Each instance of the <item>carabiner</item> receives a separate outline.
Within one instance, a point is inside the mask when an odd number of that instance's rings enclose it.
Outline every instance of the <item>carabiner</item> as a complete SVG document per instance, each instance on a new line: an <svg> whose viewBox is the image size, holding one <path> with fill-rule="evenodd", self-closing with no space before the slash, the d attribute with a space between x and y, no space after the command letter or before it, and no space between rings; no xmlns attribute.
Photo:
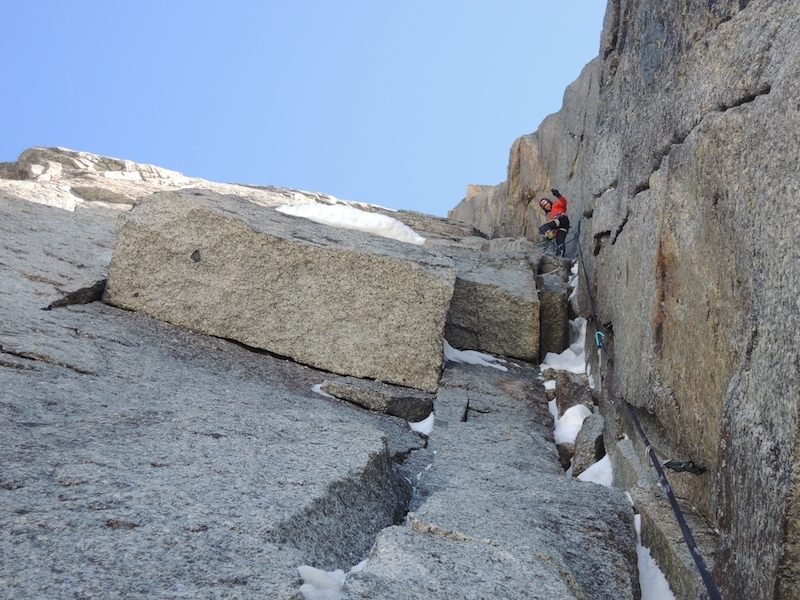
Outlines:
<svg viewBox="0 0 800 600"><path fill-rule="evenodd" d="M605 336L604 332L599 331L595 331L595 341L596 345L598 348L602 348Z"/></svg>

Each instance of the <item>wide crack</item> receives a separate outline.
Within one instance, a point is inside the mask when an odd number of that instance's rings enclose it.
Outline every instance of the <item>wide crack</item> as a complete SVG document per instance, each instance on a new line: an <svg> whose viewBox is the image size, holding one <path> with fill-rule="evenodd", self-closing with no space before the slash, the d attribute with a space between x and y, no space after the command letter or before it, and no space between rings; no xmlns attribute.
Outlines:
<svg viewBox="0 0 800 600"><path fill-rule="evenodd" d="M54 308L76 305L88 304L96 301L100 301L105 290L106 284L106 279L98 281L91 285L66 294L61 298L44 307L44 310L50 310Z"/></svg>
<svg viewBox="0 0 800 600"><path fill-rule="evenodd" d="M768 95L771 91L771 85L766 83L754 91L743 95L735 99L728 103L720 103L715 110L700 117L687 131L680 133L675 133L667 144L657 150L653 154L653 164L646 180L642 181L635 186L633 192L634 196L650 189L650 177L659 170L661 169L664 159L670 155L675 147L684 143L687 138L699 127L708 116L722 114L750 103L754 102L759 98Z"/></svg>
<svg viewBox="0 0 800 600"><path fill-rule="evenodd" d="M328 486L323 495L313 501L308 508L277 525L266 537L269 541L297 548L307 556L310 563L320 568L333 569L343 564L354 565L367 556L378 534L387 527L402 523L406 516L412 493L412 485L391 461L388 450L384 448L383 452L373 455L363 469Z"/></svg>

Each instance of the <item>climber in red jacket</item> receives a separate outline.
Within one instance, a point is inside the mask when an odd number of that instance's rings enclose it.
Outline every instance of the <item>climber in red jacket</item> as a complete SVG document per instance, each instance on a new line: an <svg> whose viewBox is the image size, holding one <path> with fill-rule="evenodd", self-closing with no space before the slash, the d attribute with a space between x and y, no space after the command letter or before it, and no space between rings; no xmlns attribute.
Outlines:
<svg viewBox="0 0 800 600"><path fill-rule="evenodd" d="M539 231L549 239L555 239L557 254L563 257L565 254L565 246L566 236L570 226L569 219L567 215L567 198L560 194L556 188L549 191L556 197L555 203L546 198L542 198L539 203L543 210L549 215L551 220L539 227Z"/></svg>

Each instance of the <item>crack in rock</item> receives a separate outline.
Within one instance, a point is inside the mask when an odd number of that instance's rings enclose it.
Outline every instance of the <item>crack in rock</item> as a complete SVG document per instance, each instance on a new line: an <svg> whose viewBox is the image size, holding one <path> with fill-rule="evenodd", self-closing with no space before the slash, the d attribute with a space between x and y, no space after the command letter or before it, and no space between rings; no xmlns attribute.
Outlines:
<svg viewBox="0 0 800 600"><path fill-rule="evenodd" d="M719 112L726 112L730 110L755 101L759 97L767 95L771 92L771 84L765 84L755 92L744 96L727 105L721 105L717 108Z"/></svg>
<svg viewBox="0 0 800 600"><path fill-rule="evenodd" d="M619 236L622 232L626 225L628 221L630 216L630 212L627 212L624 218L615 231L611 241L611 245L615 245L616 242Z"/></svg>
<svg viewBox="0 0 800 600"><path fill-rule="evenodd" d="M670 155L675 146L683 144L695 129L700 126L709 114L716 114L728 112L728 111L753 102L760 97L767 95L771 92L771 85L767 83L763 85L756 91L742 96L728 104L719 104L716 109L707 114L702 116L684 133L675 133L666 145L653 153L654 164L647 180L636 185L633 191L634 196L651 188L650 183L650 177L661 168L664 159Z"/></svg>
<svg viewBox="0 0 800 600"><path fill-rule="evenodd" d="M55 308L73 305L89 304L89 303L101 300L103 294L106 286L106 280L104 279L96 282L90 286L79 289L73 292L68 293L60 299L53 302L43 309L50 310Z"/></svg>
<svg viewBox="0 0 800 600"><path fill-rule="evenodd" d="M55 360L54 358L44 355L32 352L22 352L7 350L0 344L0 353L19 358L41 362L69 369L80 374L96 376L96 374L92 372L70 364Z"/></svg>
<svg viewBox="0 0 800 600"><path fill-rule="evenodd" d="M493 544L486 540L479 540L464 535L454 531L442 528L434 524L426 522L416 518L415 514L411 512L407 514L407 523L410 528L418 533L429 534L450 540L462 542L467 541L477 541L487 543L491 545Z"/></svg>

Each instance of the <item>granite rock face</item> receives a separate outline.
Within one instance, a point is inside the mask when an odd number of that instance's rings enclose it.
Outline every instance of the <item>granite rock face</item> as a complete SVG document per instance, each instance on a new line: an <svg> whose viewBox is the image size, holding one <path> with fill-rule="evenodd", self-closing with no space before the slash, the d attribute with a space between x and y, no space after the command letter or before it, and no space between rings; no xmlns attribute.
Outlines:
<svg viewBox="0 0 800 600"><path fill-rule="evenodd" d="M601 409L605 411L607 435L615 441L625 433L636 436L626 418L625 401L637 408L653 444L668 456L689 460L708 470L705 475L675 477L674 492L690 501L717 534L714 555L706 557L725 598L800 598L800 551L796 542L800 530L797 410L799 401L797 299L800 288L800 264L795 232L800 224L800 179L796 166L800 132L800 36L800 5L774 0L666 3L650 0L612 0L608 4L599 54L565 92L562 110L544 120L537 132L520 138L512 149L507 181L492 190L482 188L451 212L489 235L531 234L530 200L554 185L570 199L569 213L575 230L580 224L580 247L569 250L586 267L588 282L581 272L579 311L606 335L606 347L613 356L613 366L592 347L592 373L603 371Z"/></svg>
<svg viewBox="0 0 800 600"><path fill-rule="evenodd" d="M331 569L362 560L380 530L403 516L412 491L399 462L422 442L403 421L320 397L310 389L331 375L248 350L228 341L199 335L148 317L95 302L47 307L72 292L106 279L117 211L100 208L70 212L0 195L0 408L0 577L6 597L205 597L209 595L294 598L299 584L296 567L309 562Z"/></svg>
<svg viewBox="0 0 800 600"><path fill-rule="evenodd" d="M299 599L301 564L333 571L369 559L362 575L350 577L348 591L399 599L420 588L428 598L470 597L476 593L494 597L638 598L631 506L618 490L567 480L557 463L552 424L536 366L508 360L508 370L443 363L438 350L436 395L336 374L103 302L120 280L113 264L121 256L157 282L159 268L180 263L182 277L128 294L134 303L144 294L168 305L177 288L195 289L198 307L210 300L200 282L214 283L214 275L192 273L222 262L231 246L240 253L266 215L303 237L284 257L310 257L330 266L331 255L378 247L382 242L277 213L268 207L295 198L293 191L235 186L224 195L210 182L190 190L169 184L178 176L132 163L70 151L33 149L24 161L0 165L0 304L0 583L8 597L206 597ZM527 240L480 240L469 227L415 214L408 217L433 240L431 248L403 245L405 264L425 263L455 286L456 268L435 246L456 244L477 254L522 252L532 266L550 263L530 255ZM119 230L135 226L141 208L173 217L147 239L128 236L124 254L117 256ZM222 297L242 311L244 285L228 278L210 297ZM432 404L437 416L433 430L426 438L412 432L406 420L427 416ZM194 226L203 229L188 247L168 246ZM397 571L397 557L420 571ZM322 201L313 194L297 192L300 202ZM314 392L321 388L336 392L344 401ZM356 293L375 300L366 283ZM253 256L262 251L259 240L248 246ZM153 261L155 247L171 248ZM442 309L437 323L443 330L447 309ZM210 318L226 313L224 301Z"/></svg>
<svg viewBox="0 0 800 600"><path fill-rule="evenodd" d="M202 189L224 194L234 194L251 202L267 206L277 206L286 204L335 203L336 199L328 195L270 186L257 186L219 183L199 178L187 177L178 172L156 166L59 147L33 147L23 152L16 162L0 163L0 188L12 195L29 201L70 210L100 206L128 210L136 200L158 192L186 189Z"/></svg>
<svg viewBox="0 0 800 600"><path fill-rule="evenodd" d="M524 236L536 241L544 240L537 227L547 221L547 217L538 204L540 197L552 198L550 188L558 188L569 200L569 214L573 230L577 229L578 219L584 209L586 190L581 169L591 153L587 151L592 145L602 61L598 58L587 65L578 79L566 89L562 110L547 117L536 132L519 137L510 148L506 181L494 186L469 186L466 197L447 214L449 218L471 225L488 238ZM568 251L575 252L574 243L568 243Z"/></svg>
<svg viewBox="0 0 800 600"><path fill-rule="evenodd" d="M383 598L577 598L639 598L638 571L630 535L632 515L629 502L622 491L568 478L559 464L553 441L553 422L541 386L532 385L539 377L538 370L525 365L510 365L508 373L489 368L447 363L436 401L436 422L426 450L433 460L422 469L405 525L385 529L377 539L364 570L348 578L344 591L352 597ZM487 506L497 506L497 511L486 511Z"/></svg>
<svg viewBox="0 0 800 600"><path fill-rule="evenodd" d="M438 246L439 252L451 258L456 265L458 271L445 331L448 342L460 349L469 349L508 356L529 361L536 361L539 355L540 319L540 304L533 270L525 253L476 252L472 249Z"/></svg>
<svg viewBox="0 0 800 600"><path fill-rule="evenodd" d="M567 276L558 263L540 247L521 237L488 239L475 235L474 229L454 221L407 211L388 213L425 236L427 243L438 253L452 260L458 270L445 331L446 338L455 348L482 351L531 361L536 360L541 337L546 334L540 326L542 317L557 318L541 304L535 275L545 270L555 272L550 275L562 282L560 301L566 304L567 291L565 285ZM566 314L560 314L563 320L556 328L566 329L567 324ZM554 296L552 302L560 302Z"/></svg>
<svg viewBox="0 0 800 600"><path fill-rule="evenodd" d="M596 462L604 457L606 453L603 436L604 428L604 418L599 414L592 414L585 419L575 441L575 451L572 460L572 475L576 477Z"/></svg>
<svg viewBox="0 0 800 600"><path fill-rule="evenodd" d="M199 332L233 340L336 373L379 380L435 392L441 369L443 331L453 291L456 270L451 262L424 248L357 231L326 226L306 219L288 216L235 197L224 197L208 191L165 193L145 200L120 217L104 300L114 305L141 312Z"/></svg>
<svg viewBox="0 0 800 600"><path fill-rule="evenodd" d="M369 205L345 203L363 210L389 216L424 234L428 248L445 261L453 260L457 266L456 281L448 312L446 333L455 347L488 352L528 360L534 359L541 345L540 338L565 329L565 313L547 308L564 304L563 290L552 293L553 286L548 283L547 306L540 305L532 274L547 272L547 277L567 279L561 270L540 248L520 237L489 240L475 236L475 229L457 222L410 211L390 211ZM187 177L160 167L60 148L32 148L23 153L15 163L2 163L0 187L17 197L70 210L103 207L125 213L154 194L169 192L197 201L202 197L222 193L233 206L254 210L253 204L270 207L286 204L339 203L336 199L322 194L262 186L223 184ZM333 248L341 241L370 236L350 231L343 233L335 228L308 225L317 230L307 232L313 240L328 237ZM430 388L432 377L425 384L409 382L395 372L379 373L380 365L369 374L376 379ZM347 373L341 354L316 343L322 353L330 353L340 364L325 367ZM187 323L198 317L190 306L187 314L172 317L173 322ZM200 249L195 247L190 255L197 271L202 270ZM98 288L79 291L86 299L94 299L102 290ZM227 312L238 310L233 297L226 307ZM207 297L208 289L194 295L193 301ZM548 330L542 331L539 324L543 316L547 321ZM411 352L408 346L398 345L398 352ZM284 330L296 321L286 318ZM378 245L389 246L393 243L384 239ZM243 263L231 259L230 268ZM362 376L367 372L362 369L351 374ZM279 290L279 294L291 295L288 290ZM340 326L345 327L346 319L339 319ZM132 214L141 213L145 208L138 208ZM315 344L305 335L306 344ZM302 276L316 278L313 272ZM168 286L172 293L178 293L176 288ZM284 350L290 343L278 344ZM302 328L309 320L296 324ZM158 263L149 266L155 271ZM274 281L279 287L284 281ZM428 332L435 338L438 332Z"/></svg>
<svg viewBox="0 0 800 600"><path fill-rule="evenodd" d="M402 418L410 422L420 422L430 416L434 409L433 395L408 388L378 383L373 381L349 377L339 381L326 381L321 384L321 391L364 408Z"/></svg>
<svg viewBox="0 0 800 600"><path fill-rule="evenodd" d="M556 407L559 416L562 416L571 407L581 404L592 410L594 405L594 399L589 386L587 377L581 374L577 374L560 370L553 373L553 377L556 382Z"/></svg>
<svg viewBox="0 0 800 600"><path fill-rule="evenodd" d="M567 283L556 273L547 273L536 277L536 286L539 291L540 309L540 343L539 358L543 360L548 352L559 354L569 347L569 316L568 305L569 289Z"/></svg>

